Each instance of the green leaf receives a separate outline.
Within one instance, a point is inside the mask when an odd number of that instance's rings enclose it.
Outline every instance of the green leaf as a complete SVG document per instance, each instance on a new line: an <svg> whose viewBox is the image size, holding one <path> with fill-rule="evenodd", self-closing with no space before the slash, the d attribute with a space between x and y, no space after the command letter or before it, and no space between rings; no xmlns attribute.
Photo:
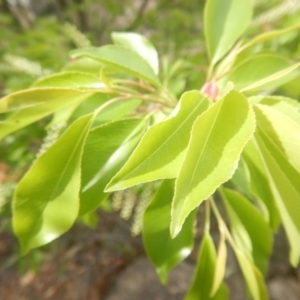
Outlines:
<svg viewBox="0 0 300 300"><path fill-rule="evenodd" d="M95 75L95 76L99 76L100 69L103 67L103 63L95 61L95 59L93 59L86 57L82 57L82 58L70 61L63 69L63 71L69 71L89 73Z"/></svg>
<svg viewBox="0 0 300 300"><path fill-rule="evenodd" d="M252 199L253 199L253 193L249 186L249 172L247 166L243 157L243 154L247 145L244 149L237 168L234 174L230 180L230 182L234 185L236 190L239 191L244 194L247 198Z"/></svg>
<svg viewBox="0 0 300 300"><path fill-rule="evenodd" d="M243 45L239 50L239 52L241 52L248 48L253 46L257 44L280 36L295 30L298 30L300 26L300 24L296 24L296 25L291 26L283 29L266 32L263 33L254 37L254 38Z"/></svg>
<svg viewBox="0 0 300 300"><path fill-rule="evenodd" d="M90 94L77 89L57 88L34 88L22 91L13 93L7 96L2 98L0 102L0 113L4 113L23 110L30 108L36 108L36 109L42 105L48 104L49 111L54 105L54 107L58 106L58 103L64 103L64 106L72 102L69 98L73 99L74 97L79 96L86 95L90 95Z"/></svg>
<svg viewBox="0 0 300 300"><path fill-rule="evenodd" d="M244 149L242 156L246 163L248 171L249 186L252 192L256 197L259 202L260 207L262 211L269 223L275 233L281 223L281 219L277 208L276 203L271 190L266 171L264 164L260 156L259 151L260 151L253 139L251 139L248 143Z"/></svg>
<svg viewBox="0 0 300 300"><path fill-rule="evenodd" d="M105 84L102 83L98 77L88 73L78 72L64 72L44 77L36 81L31 87L62 87L78 89L94 89L105 88Z"/></svg>
<svg viewBox="0 0 300 300"><path fill-rule="evenodd" d="M183 95L178 105L172 113L169 118L151 127L145 134L130 158L121 170L116 175L107 186L106 191L111 191L123 189L143 182L153 181L159 179L176 178L186 148L188 144L191 128L196 118L208 108L210 104L209 100L203 96L197 91L190 91Z"/></svg>
<svg viewBox="0 0 300 300"><path fill-rule="evenodd" d="M228 214L231 226L231 231L238 248L241 251L247 256L249 260L254 262L261 272L265 274L267 270L269 257L272 251L273 239L271 230L267 223L261 214L247 199L237 192L229 189L225 188L221 189L222 195Z"/></svg>
<svg viewBox="0 0 300 300"><path fill-rule="evenodd" d="M70 53L72 58L84 57L88 57L103 63L104 65L116 68L121 71L127 73L131 75L149 82L157 86L161 85L158 78L149 64L138 54L130 49L122 46L116 45L108 45L97 48L86 48L75 50Z"/></svg>
<svg viewBox="0 0 300 300"><path fill-rule="evenodd" d="M85 214L97 208L102 201L110 195L103 192L106 185L113 176L122 166L126 161L139 141L145 129L145 121L137 119L128 119L109 123L91 130L86 141L82 161L82 179L80 199L80 214Z"/></svg>
<svg viewBox="0 0 300 300"><path fill-rule="evenodd" d="M206 2L204 14L204 31L209 55L211 60L211 64L213 65L219 61L234 45L247 28L250 23L253 9L251 0L207 0Z"/></svg>
<svg viewBox="0 0 300 300"><path fill-rule="evenodd" d="M259 54L251 57L245 60L236 67L229 75L225 77L224 81L232 81L234 85L237 90L246 91L252 90L267 89L277 87L287 82L297 76L299 72L294 71L299 65L292 65L291 67L291 62L284 57L276 54L267 54Z"/></svg>
<svg viewBox="0 0 300 300"><path fill-rule="evenodd" d="M215 272L216 258L216 254L214 245L211 237L209 234L205 234L202 239L202 241L198 256L196 270L194 276L193 281L185 298L185 300L206 300L210 299L217 300L225 300L229 298L227 287L222 282L222 284L214 296L210 296L211 291Z"/></svg>
<svg viewBox="0 0 300 300"><path fill-rule="evenodd" d="M128 117L130 117L132 113L140 104L142 100L130 99L126 99L126 101L122 101L113 103L102 110L98 113L93 124L93 128L94 127L113 121ZM86 99L80 104L71 117L70 121L74 121L81 116L92 112L98 108L113 97L109 94L96 93Z"/></svg>
<svg viewBox="0 0 300 300"><path fill-rule="evenodd" d="M136 52L147 61L153 70L155 74L158 74L159 68L159 63L157 51L150 41L143 36L139 34L130 32L113 32L111 35L112 39L115 44L123 46L128 48Z"/></svg>
<svg viewBox="0 0 300 300"><path fill-rule="evenodd" d="M262 275L255 265L253 265L241 251L235 249L235 253L239 264L247 284L250 293L254 300L267 300L269 299L267 289L265 285L264 279Z"/></svg>
<svg viewBox="0 0 300 300"><path fill-rule="evenodd" d="M145 248L148 256L154 264L163 283L167 283L168 273L171 269L183 260L190 254L193 246L193 225L195 220L196 210L191 214L181 232L175 239L172 239L170 235L169 226L171 218L171 205L174 192L174 180L164 180L157 192L154 196L144 213L143 222L143 239Z"/></svg>
<svg viewBox="0 0 300 300"><path fill-rule="evenodd" d="M78 215L79 207L80 169L81 159L84 143L95 115L91 114L83 117L74 122L64 134L43 154L37 159L32 167L19 183L14 196L13 211L13 225L14 231L20 242L23 254L34 248L50 242L64 233L72 226Z"/></svg>
<svg viewBox="0 0 300 300"><path fill-rule="evenodd" d="M171 230L172 236L176 236L179 232L183 223L188 214L204 200L208 198L216 189L220 185L228 180L233 176L234 172L237 167L241 152L255 130L255 121L254 114L246 98L236 91L231 91L226 97L216 103L199 117L195 122L192 129L191 137L176 183L175 194L173 202Z"/></svg>
<svg viewBox="0 0 300 300"><path fill-rule="evenodd" d="M295 186L300 192L300 187L298 179L300 171L300 162L299 158L300 148L300 126L292 120L283 114L272 108L267 106L258 104L254 106L255 116L256 114L258 128L257 133L260 135L268 149L276 156L277 163L281 165L281 169L285 172L287 176L291 175L291 180Z"/></svg>
<svg viewBox="0 0 300 300"><path fill-rule="evenodd" d="M261 104L269 106L279 111L287 116L300 125L300 103L296 100L287 97L279 96L272 96L268 95L266 96L258 96L248 97L249 101L253 104Z"/></svg>
<svg viewBox="0 0 300 300"><path fill-rule="evenodd" d="M299 158L300 148L300 127L289 118L275 110L267 106L261 105L256 105L255 108L258 124L258 128L256 134L256 138L257 144L260 150L260 154L265 166L272 193L275 200L291 247L290 258L291 263L294 267L299 263L300 257L300 221L298 212L300 211L300 162Z"/></svg>
<svg viewBox="0 0 300 300"><path fill-rule="evenodd" d="M14 93L1 99L0 104L0 113L12 111L16 111L8 116L6 120L0 122L0 139L5 136L15 131L57 111L73 103L79 102L92 94L80 90L61 88L40 88L38 89L31 89L20 92Z"/></svg>
<svg viewBox="0 0 300 300"><path fill-rule="evenodd" d="M101 125L108 122L117 120L125 118L127 118L133 115L135 109L139 107L141 103L141 100L135 99L127 99L129 100L117 102L110 105L104 109L99 113L95 119L94 125L92 126Z"/></svg>
<svg viewBox="0 0 300 300"><path fill-rule="evenodd" d="M296 78L300 74L298 69L300 65L300 63L296 63L292 65L277 72L250 85L242 89L241 91L244 92L251 90L257 89L258 88L262 89L263 88L276 88Z"/></svg>

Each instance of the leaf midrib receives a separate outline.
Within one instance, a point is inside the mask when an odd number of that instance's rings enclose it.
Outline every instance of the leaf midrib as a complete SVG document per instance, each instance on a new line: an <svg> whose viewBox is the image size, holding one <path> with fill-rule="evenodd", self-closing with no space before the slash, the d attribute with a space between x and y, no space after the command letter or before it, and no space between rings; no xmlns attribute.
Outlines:
<svg viewBox="0 0 300 300"><path fill-rule="evenodd" d="M279 146L275 143L273 139L271 139L267 132L264 129L260 123L257 124L257 125L259 129L260 129L262 133L265 137L281 155L289 164L290 165L299 173L299 170L292 164L291 163L286 157L286 155L280 147L279 149ZM275 132L277 131L274 128Z"/></svg>
<svg viewBox="0 0 300 300"><path fill-rule="evenodd" d="M195 167L193 173L189 182L189 186L188 191L190 190L192 182L193 182L195 175L196 171L198 168L199 163L202 157L204 151L209 140L211 136L212 131L215 125L219 114L222 107L223 107L225 99L221 104L216 114L206 139L200 155L199 156L195 165ZM185 196L183 201L182 202L182 207L186 204L187 200L187 197ZM180 218L182 215L182 211L181 209ZM202 117L200 116L198 120ZM185 191L185 195L187 194ZM192 140L192 135L191 138Z"/></svg>
<svg viewBox="0 0 300 300"><path fill-rule="evenodd" d="M68 169L71 162L72 161L76 151L78 150L79 145L82 141L85 135L86 135L86 131L87 129L90 125L91 119L87 124L84 129L80 135L80 137L77 142L70 155L66 165L63 171L59 177L57 182L47 202L48 204L53 198L53 196L56 192L59 185L67 170Z"/></svg>
<svg viewBox="0 0 300 300"><path fill-rule="evenodd" d="M202 98L201 101L199 103L193 110L177 128L165 141L165 142L158 147L153 153L152 151L152 155L148 157L144 160L142 164L140 164L133 169L124 177L123 176L123 180L127 178L131 174L147 162L163 147L167 144L170 139L183 127L190 117L199 107L202 104L203 100ZM176 118L175 116L173 120ZM181 150L180 154L182 152Z"/></svg>

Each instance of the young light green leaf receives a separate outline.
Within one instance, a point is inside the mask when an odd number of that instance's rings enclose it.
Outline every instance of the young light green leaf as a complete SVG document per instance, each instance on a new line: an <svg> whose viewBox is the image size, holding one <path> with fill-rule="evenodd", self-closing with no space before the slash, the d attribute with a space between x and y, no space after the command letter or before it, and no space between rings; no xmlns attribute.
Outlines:
<svg viewBox="0 0 300 300"><path fill-rule="evenodd" d="M0 122L0 139L5 136L15 131L57 111L73 103L80 102L92 94L93 93L81 91L83 90L60 88L41 88L37 89L31 89L14 93L3 98L0 102L0 113L14 111L6 120Z"/></svg>
<svg viewBox="0 0 300 300"><path fill-rule="evenodd" d="M98 47L90 48L85 48L71 51L71 58L84 57L88 57L100 62L107 66L113 67L123 72L127 72L127 73L151 83L159 87L160 83L158 78L149 64L138 54L130 49L122 46L116 45L108 45L97 48Z"/></svg>
<svg viewBox="0 0 300 300"><path fill-rule="evenodd" d="M208 99L203 96L197 91L190 91L183 95L178 105L169 118L151 127L146 133L128 161L120 171L111 181L107 186L106 191L111 191L123 189L143 182L153 181L159 179L176 178L186 148L189 140L191 127L197 117L209 107L210 103Z"/></svg>
<svg viewBox="0 0 300 300"><path fill-rule="evenodd" d="M258 128L256 134L256 139L260 152L261 157L265 167L269 183L280 214L291 247L290 258L291 263L295 266L299 263L300 257L300 220L297 213L300 209L300 163L298 158L300 151L300 127L289 118L270 107L262 105L255 105L255 111L258 122Z"/></svg>
<svg viewBox="0 0 300 300"><path fill-rule="evenodd" d="M209 234L205 234L202 239L202 241L198 256L196 269L193 280L188 292L185 297L185 300L224 300L228 299L228 289L223 282L214 296L210 296L211 291L215 272L216 258L216 254L214 245L211 237Z"/></svg>
<svg viewBox="0 0 300 300"><path fill-rule="evenodd" d="M204 14L204 30L208 51L212 66L216 63L231 49L238 39L244 32L250 23L253 9L251 0L207 0L206 2Z"/></svg>
<svg viewBox="0 0 300 300"><path fill-rule="evenodd" d="M239 264L247 284L248 289L250 293L254 300L268 300L268 293L267 289L265 285L264 279L262 275L258 269L253 265L241 251L235 249L235 253Z"/></svg>
<svg viewBox="0 0 300 300"><path fill-rule="evenodd" d="M234 85L237 90L245 91L261 89L266 88L272 88L284 83L292 79L298 75L296 71L288 76L287 75L297 68L293 65L291 69L291 62L284 57L280 56L281 55L266 53L268 54L258 54L251 57L241 62L229 75L224 78L225 81L232 81Z"/></svg>
<svg viewBox="0 0 300 300"><path fill-rule="evenodd" d="M210 296L214 296L220 287L224 278L226 265L227 254L227 250L225 240L225 235L224 231L221 231L220 239L218 249L216 265L213 280L212 288L210 294Z"/></svg>
<svg viewBox="0 0 300 300"><path fill-rule="evenodd" d="M231 178L234 172L237 167L241 152L255 130L255 119L254 114L246 98L236 91L231 91L226 97L216 103L199 117L195 122L193 126L190 140L186 154L177 178L172 210L171 233L173 237L178 234L185 219L191 211L199 205L213 193L217 187Z"/></svg>
<svg viewBox="0 0 300 300"><path fill-rule="evenodd" d="M187 257L191 252L193 245L193 225L195 220L196 210L190 215L181 232L175 239L172 239L170 235L169 226L171 218L171 205L174 192L174 180L164 180L157 192L154 196L144 213L143 222L143 239L147 255L154 264L162 282L167 284L168 273L171 269Z"/></svg>
<svg viewBox="0 0 300 300"><path fill-rule="evenodd" d="M97 208L102 201L110 195L103 192L106 185L113 176L122 166L126 161L139 141L145 130L145 121L137 119L129 119L109 123L91 130L85 144L82 160L82 178L80 198L80 214L85 214Z"/></svg>
<svg viewBox="0 0 300 300"><path fill-rule="evenodd" d="M47 76L40 79L33 83L32 87L62 87L78 89L97 89L106 87L100 80L97 76L87 73L82 72L78 72L72 71L74 72L65 72Z"/></svg>
<svg viewBox="0 0 300 300"><path fill-rule="evenodd" d="M113 32L111 35L112 39L115 44L123 46L128 48L136 52L147 61L152 68L155 74L158 74L159 68L159 64L158 55L156 50L150 41L143 36L139 34L131 32Z"/></svg>
<svg viewBox="0 0 300 300"><path fill-rule="evenodd" d="M263 274L265 274L267 270L269 257L272 251L273 240L272 236L272 232L269 226L261 214L249 201L236 191L224 188L221 189L223 199L227 210L231 226L231 231L238 248L247 256L250 261L253 261Z"/></svg>
<svg viewBox="0 0 300 300"><path fill-rule="evenodd" d="M14 231L20 242L23 254L34 248L50 242L67 231L72 225L78 216L79 206L80 170L81 159L84 143L95 115L91 114L81 118L71 125L67 131L43 154L37 160L20 182L15 192L13 206L13 225Z"/></svg>

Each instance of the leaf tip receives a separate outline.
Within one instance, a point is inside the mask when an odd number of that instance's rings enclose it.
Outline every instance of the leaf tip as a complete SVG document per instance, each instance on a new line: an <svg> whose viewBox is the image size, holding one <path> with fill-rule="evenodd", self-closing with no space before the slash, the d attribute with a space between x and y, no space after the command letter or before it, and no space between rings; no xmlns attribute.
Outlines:
<svg viewBox="0 0 300 300"><path fill-rule="evenodd" d="M176 238L176 236L180 233L182 226L176 225L172 222L174 221L171 222L170 231L171 237L172 239Z"/></svg>
<svg viewBox="0 0 300 300"><path fill-rule="evenodd" d="M104 193L109 193L124 189L125 188L121 187L117 182L116 184L111 181L105 186L104 191Z"/></svg>

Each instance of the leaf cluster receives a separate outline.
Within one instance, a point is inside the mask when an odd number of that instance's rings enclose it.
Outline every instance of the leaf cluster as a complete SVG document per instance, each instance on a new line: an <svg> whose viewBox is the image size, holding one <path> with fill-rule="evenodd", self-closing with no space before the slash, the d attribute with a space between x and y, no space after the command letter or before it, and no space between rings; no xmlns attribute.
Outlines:
<svg viewBox="0 0 300 300"><path fill-rule="evenodd" d="M250 40L243 36L250 24L253 13L252 0L207 0L204 9L204 29L209 65L205 81L201 89L187 90L177 96L184 87L172 88L172 83L178 79L174 74L184 68L180 61L168 68L165 61L160 62L158 53L150 41L136 33L112 32L113 44L73 50L70 55L73 60L62 72L40 78L28 89L10 94L0 100L0 112L4 117L0 124L0 138L4 137L43 118L53 116L47 127L59 126L60 130L56 139L41 152L16 188L13 203L13 227L24 255L34 248L50 242L69 230L78 217L84 217L95 210L115 192L156 182L158 187L142 215L142 232L145 248L163 283L167 282L169 271L189 255L193 247L195 224L198 206L205 205L204 231L193 281L185 299L228 299L229 293L224 281L228 246L233 249L242 272L250 295L256 300L269 298L264 280L273 244L273 235L282 223L290 245L290 263L297 267L300 259L300 224L298 216L300 209L300 167L299 163L300 143L300 103L290 98L272 95L275 90L299 77L299 62L279 53L257 52L257 46L295 31L299 28L299 24L257 35ZM217 248L212 239L210 225L211 213L216 217L220 234ZM227 213L223 216L215 195L219 195Z"/></svg>

